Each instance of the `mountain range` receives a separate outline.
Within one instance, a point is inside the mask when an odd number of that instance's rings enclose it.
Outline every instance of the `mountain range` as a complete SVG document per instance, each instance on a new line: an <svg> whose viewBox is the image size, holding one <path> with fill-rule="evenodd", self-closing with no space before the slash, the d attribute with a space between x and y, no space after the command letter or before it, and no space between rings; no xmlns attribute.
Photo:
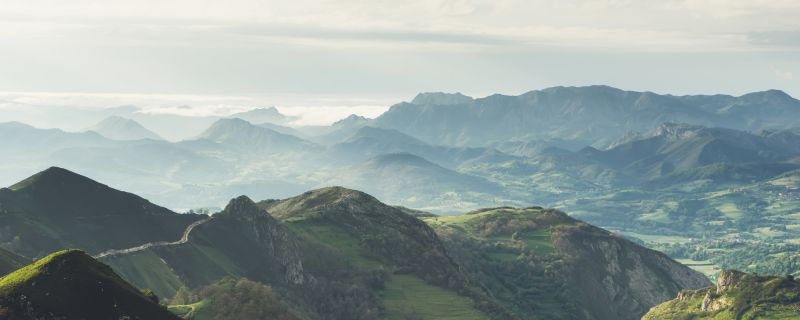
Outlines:
<svg viewBox="0 0 800 320"><path fill-rule="evenodd" d="M518 96L509 96L497 94L478 99L468 99L457 94L445 99L449 95L438 93L419 96L409 103L399 103L374 120L375 126L399 130L429 143L456 146L482 146L506 141L557 140L575 141L598 147L606 147L629 132L646 132L664 122L673 122L754 131L762 129L782 129L799 126L800 102L781 91L774 90L752 93L737 97L724 95L688 96L661 95L650 92L625 91L607 86L590 86L586 87L557 87L531 91Z"/></svg>
<svg viewBox="0 0 800 320"><path fill-rule="evenodd" d="M42 129L15 122L0 124L1 180L11 187L0 190L0 246L10 253L0 252L0 271L11 271L60 249L77 248L112 266L115 272L140 288L149 288L185 315L226 310L210 292L254 292L279 314L314 319L331 310L367 318L390 314L392 318L440 318L444 309L465 318L506 317L585 318L594 313L605 319L644 314L653 305L673 298L697 279L673 276L678 268L638 248L642 246L661 251L713 279L725 268L775 276L800 275L796 252L800 229L800 131L796 125L797 101L776 90L739 96L673 96L596 86L545 89L516 96L496 95L477 99L458 94L424 93L374 119L352 115L329 126L295 126L289 118L262 123L256 115L277 113L270 109L232 117L205 117L188 120L198 129L183 141L111 138L111 134ZM411 236L393 234L377 227L404 228L380 217L354 225L328 225L341 218L307 219L306 215L337 205L350 214L364 202L382 212L400 212L426 222L457 269L437 262L437 276L405 272L419 267L381 250L400 250L388 242L406 243ZM615 265L613 275L594 271L591 278L575 278L582 266ZM630 255L616 263L613 254L574 240L583 237ZM317 279L312 283L295 284L284 272L302 263L304 279ZM554 224L536 219L557 214L534 206L552 207L571 215ZM125 116L158 130L174 118L146 115L164 122L154 127L141 114ZM494 235L508 220L523 226L546 225L546 230L532 227ZM657 280L631 283L641 273ZM446 274L450 285L428 282ZM141 195L135 202L117 188ZM82 174L109 184L102 189ZM620 277L637 262L642 268ZM421 256L427 253L416 249L403 254ZM275 239L260 238L266 233L282 235ZM426 292L415 300L408 291ZM284 214L291 203L297 214ZM674 270L666 279L659 270ZM328 270L334 260L346 261ZM585 225L571 230L561 225ZM317 223L309 227L294 220ZM27 172L43 173L27 179ZM435 308L424 300L440 302ZM70 168L75 173L50 166Z"/></svg>
<svg viewBox="0 0 800 320"><path fill-rule="evenodd" d="M651 307L674 296L682 289L698 289L711 284L704 276L660 254L556 211L537 207L487 209L456 216L418 218L362 192L338 187L318 189L290 198L255 202L246 197L233 198L224 210L211 216L183 215L179 217L132 194L121 192L63 169L51 168L5 190L13 195L1 204L21 202L20 208L37 208L29 211L3 210L2 217L24 215L37 216L36 224L54 228L36 233L58 233L61 244L45 241L26 241L20 252L35 253L67 247L87 247L103 265L80 251L67 251L51 255L1 279L0 284L12 283L10 291L0 290L0 301L11 301L9 312L18 314L19 296L31 297L32 313L81 316L71 307L82 306L89 299L98 305L82 312L158 312L140 291L133 291L121 278L143 289L151 289L159 297L171 297L185 288L202 288L228 277L243 277L270 286L292 313L303 319L369 319L418 317L436 319L452 315L461 319L549 319L554 316L582 319L637 319ZM82 284L90 286L75 290L88 293L70 296L69 305L54 305L44 292L59 295ZM110 297L118 297L129 306L142 305L136 309L110 309ZM115 231L114 242L97 232L82 231L95 226ZM65 226L83 222L70 233L61 233L50 220ZM0 227L12 230L13 219L3 219ZM114 228L111 221L129 226L129 232ZM91 291L98 277L105 291ZM161 226L172 235L160 234L153 226ZM595 273L576 272L586 268L599 271ZM152 232L136 227L146 223ZM85 245L83 239L98 238ZM64 283L60 274L69 274ZM52 270L39 274L32 270ZM37 291L29 291L35 281Z"/></svg>

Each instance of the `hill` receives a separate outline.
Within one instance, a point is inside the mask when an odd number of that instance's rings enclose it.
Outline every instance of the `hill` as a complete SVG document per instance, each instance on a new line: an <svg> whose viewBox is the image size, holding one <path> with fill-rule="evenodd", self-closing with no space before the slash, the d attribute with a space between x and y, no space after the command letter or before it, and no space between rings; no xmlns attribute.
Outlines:
<svg viewBox="0 0 800 320"><path fill-rule="evenodd" d="M345 141L333 145L329 151L334 158L340 159L351 162L360 162L379 155L395 153L410 153L424 158L445 167L454 168L467 161L490 161L494 162L507 161L514 158L493 149L485 148L474 148L433 146L396 130L366 126L361 128Z"/></svg>
<svg viewBox="0 0 800 320"><path fill-rule="evenodd" d="M144 127L134 120L113 116L105 119L88 129L88 130L96 132L105 137L115 140L139 140L143 139L162 140L160 136L154 132Z"/></svg>
<svg viewBox="0 0 800 320"><path fill-rule="evenodd" d="M663 303L651 309L642 319L657 319L661 320L680 319L792 319L797 318L800 308L800 282L791 278L776 276L760 276L732 270L728 270L721 273L717 279L717 285L699 290L683 291L678 294L676 299Z"/></svg>
<svg viewBox="0 0 800 320"><path fill-rule="evenodd" d="M22 123L14 122L0 123L0 136L4 137L0 142L0 147L4 150L13 150L13 152L6 153L7 160L18 161L20 160L31 161L40 159L47 155L55 149L64 148L87 147L106 146L114 144L114 141L108 139L95 132L88 132L76 133L66 132L59 129L40 129Z"/></svg>
<svg viewBox="0 0 800 320"><path fill-rule="evenodd" d="M605 86L589 86L585 87L556 87L532 91L518 96L494 95L472 100L460 99L458 104L438 104L436 99L421 99L395 105L375 120L373 126L395 129L435 145L484 146L494 142L562 139L602 147L609 145L629 132L646 132L664 122L677 122L755 131L760 129L796 127L800 118L800 102L779 91L757 92L738 97L720 95L706 96L683 96L661 95L650 92L625 91ZM762 112L767 109L775 112Z"/></svg>
<svg viewBox="0 0 800 320"><path fill-rule="evenodd" d="M140 291L124 281L107 266L98 262L81 251L69 250L51 254L19 270L0 278L0 315L3 319L18 320L51 319L108 319L175 320L180 319L171 313Z"/></svg>
<svg viewBox="0 0 800 320"><path fill-rule="evenodd" d="M683 124L665 123L658 127L646 138L620 144L613 148L601 151L591 148L583 149L581 153L612 168L647 179L653 179L673 173L680 173L712 164L723 163L727 165L746 164L772 164L788 160L800 154L800 137L788 132L759 135L747 132L721 128L710 128Z"/></svg>
<svg viewBox="0 0 800 320"><path fill-rule="evenodd" d="M652 306L668 299L682 289L703 287L709 284L706 278L658 252L641 247L606 231L571 218L562 212L534 207L524 209L504 207L479 210L460 216L423 218L439 235L456 262L481 284L505 307L524 319L637 319Z"/></svg>
<svg viewBox="0 0 800 320"><path fill-rule="evenodd" d="M0 227L10 231L2 236L3 245L26 256L34 257L58 250L75 247L94 253L111 249L125 248L153 241L177 240L185 227L194 221L201 219L199 215L180 215L135 195L117 190L62 168L52 167L7 188L0 189Z"/></svg>
<svg viewBox="0 0 800 320"><path fill-rule="evenodd" d="M150 248L146 251L103 258L127 279L143 287L151 287L164 297L173 294L182 286L196 288L209 285L225 277L243 277L267 284L293 309L310 319L360 318L365 319L403 319L416 316L426 319L548 319L554 316L581 319L634 319L654 305L670 298L682 289L699 288L710 284L706 278L659 253L641 247L553 210L500 208L451 217L423 217L424 222L400 209L382 203L368 194L338 187L314 190L289 199L261 201L256 205L244 197L234 199L223 212L193 230L185 244Z"/></svg>
<svg viewBox="0 0 800 320"><path fill-rule="evenodd" d="M339 171L330 184L344 185L360 189L393 203L411 207L427 209L447 210L445 203L451 202L454 198L458 198L463 204L469 203L473 205L496 205L506 199L508 204L513 202L502 196L501 187L480 177L460 173L431 162L426 159L410 153L390 153L376 156L362 163ZM450 207L448 212L453 212L455 208Z"/></svg>
<svg viewBox="0 0 800 320"><path fill-rule="evenodd" d="M175 214L135 196L115 190L65 170L53 168L0 192L16 202L2 202L5 208L31 208L13 215L37 218L17 225L41 225L26 230L40 238L19 231L29 248L64 245L123 249L100 258L123 278L141 288L150 288L161 297L172 297L183 288L197 289L209 286L225 278L246 278L269 286L286 307L305 319L400 319L419 317L430 319L537 319L560 314L579 319L627 319L676 294L680 289L695 289L709 284L704 277L659 254L552 210L499 208L450 217L412 216L405 210L385 204L363 192L337 187L318 189L288 199L263 201L257 204L246 197L233 198L223 211L189 228L175 222ZM206 216L183 215L188 223ZM15 225L8 230L23 230ZM595 272L586 273L586 265Z"/></svg>
<svg viewBox="0 0 800 320"><path fill-rule="evenodd" d="M309 151L319 148L315 144L294 136L280 133L276 131L266 127L252 125L251 123L241 119L235 118L231 119L222 119L217 121L197 138L200 139L205 139L228 146L237 147L250 152L265 153L276 153L296 151Z"/></svg>
<svg viewBox="0 0 800 320"><path fill-rule="evenodd" d="M380 311L379 297L371 288L370 281L377 276L358 269L351 262L322 244L306 241L289 228L259 208L248 197L239 197L231 201L222 212L215 214L211 220L195 228L187 237L187 243L165 246L155 246L143 251L108 256L102 259L128 280L141 287L150 287L159 295L169 297L175 295L182 286L194 289L210 285L226 277L249 279L270 285L292 309L297 310L304 319L375 319Z"/></svg>

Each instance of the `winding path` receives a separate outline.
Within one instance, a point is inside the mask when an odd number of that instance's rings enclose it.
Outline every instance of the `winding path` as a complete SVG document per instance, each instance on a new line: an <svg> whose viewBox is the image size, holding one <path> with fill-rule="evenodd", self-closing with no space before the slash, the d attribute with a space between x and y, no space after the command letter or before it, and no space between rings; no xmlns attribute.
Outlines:
<svg viewBox="0 0 800 320"><path fill-rule="evenodd" d="M98 259L115 255L132 253L146 250L155 247L178 245L187 243L189 236L193 229L213 219L213 216L200 220L196 221L189 225L184 231L180 240L172 242L164 241L146 243L142 245L135 247L124 249L111 249L93 256L93 258Z"/></svg>

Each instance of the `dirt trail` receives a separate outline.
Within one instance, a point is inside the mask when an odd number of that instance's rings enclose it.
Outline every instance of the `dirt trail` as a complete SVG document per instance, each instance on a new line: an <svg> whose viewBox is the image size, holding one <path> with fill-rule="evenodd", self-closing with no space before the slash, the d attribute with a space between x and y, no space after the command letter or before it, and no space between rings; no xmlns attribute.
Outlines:
<svg viewBox="0 0 800 320"><path fill-rule="evenodd" d="M111 249L93 256L96 259L122 254L132 253L146 250L150 248L156 247L177 245L184 244L188 241L189 236L193 229L213 219L213 217L209 217L204 219L196 221L189 225L184 231L182 236L180 240L172 242L164 241L146 243L142 245L130 248L124 249Z"/></svg>

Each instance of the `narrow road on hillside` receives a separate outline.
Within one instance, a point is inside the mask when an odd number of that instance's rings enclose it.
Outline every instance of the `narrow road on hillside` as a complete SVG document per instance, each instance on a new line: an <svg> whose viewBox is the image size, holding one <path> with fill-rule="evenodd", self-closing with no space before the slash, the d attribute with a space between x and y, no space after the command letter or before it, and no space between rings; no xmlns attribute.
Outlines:
<svg viewBox="0 0 800 320"><path fill-rule="evenodd" d="M146 243L142 245L135 247L124 249L112 249L93 256L96 259L122 254L132 253L146 250L150 248L157 247L185 244L188 240L190 234L194 228L207 222L213 219L213 217L209 217L204 219L196 221L189 225L184 231L182 236L180 240L172 242L164 241Z"/></svg>

